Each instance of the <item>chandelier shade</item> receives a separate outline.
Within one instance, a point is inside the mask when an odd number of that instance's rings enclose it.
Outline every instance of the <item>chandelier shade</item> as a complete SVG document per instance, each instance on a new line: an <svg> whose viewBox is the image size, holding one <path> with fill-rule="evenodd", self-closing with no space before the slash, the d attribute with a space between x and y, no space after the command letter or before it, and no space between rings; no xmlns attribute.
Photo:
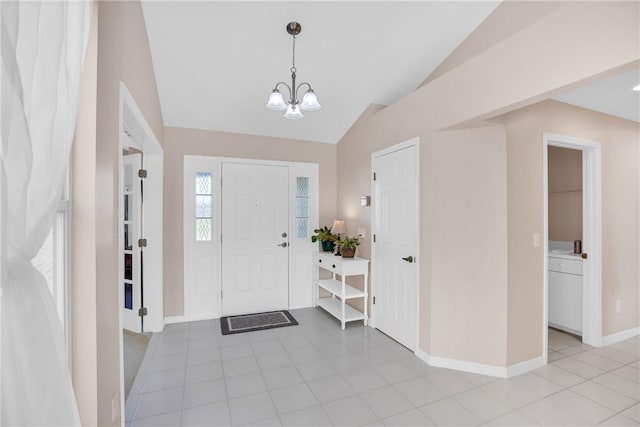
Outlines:
<svg viewBox="0 0 640 427"><path fill-rule="evenodd" d="M272 91L265 106L268 110L275 111L285 111L283 118L293 120L302 119L304 116L302 111L318 111L321 107L318 98L308 82L303 82L296 86L296 74L297 70L295 66L295 43L296 37L301 31L301 25L296 22L290 22L286 27L287 32L293 37L291 76L291 86L284 82L278 82ZM289 100L285 101L284 97L278 88L283 85L288 89L289 95ZM301 103L298 99L298 94L303 86L307 86L307 90L304 94Z"/></svg>
<svg viewBox="0 0 640 427"><path fill-rule="evenodd" d="M274 89L270 95L267 103L266 108L272 111L282 111L287 109L287 105L284 100L284 97L278 89Z"/></svg>
<svg viewBox="0 0 640 427"><path fill-rule="evenodd" d="M301 111L299 105L295 104L295 105L288 104L284 116L285 119L295 120L302 119L304 116Z"/></svg>
<svg viewBox="0 0 640 427"><path fill-rule="evenodd" d="M300 108L305 111L316 111L320 109L322 105L318 101L317 95L315 93L312 89L309 89L303 97L302 103L300 104Z"/></svg>

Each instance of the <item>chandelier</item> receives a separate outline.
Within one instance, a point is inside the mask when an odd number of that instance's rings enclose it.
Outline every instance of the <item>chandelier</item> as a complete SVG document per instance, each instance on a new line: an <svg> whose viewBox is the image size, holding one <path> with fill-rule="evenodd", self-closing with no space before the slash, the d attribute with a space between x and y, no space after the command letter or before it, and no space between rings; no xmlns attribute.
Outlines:
<svg viewBox="0 0 640 427"><path fill-rule="evenodd" d="M291 77L291 86L284 82L278 82L269 97L266 108L272 111L286 111L283 118L294 120L304 118L302 111L314 111L319 110L321 106L315 93L308 82L303 82L296 86L295 47L296 36L301 33L301 25L297 22L290 22L286 27L287 31L293 38ZM278 88L283 85L289 90L289 101L285 102L283 95ZM298 94L303 85L308 88L301 101L298 100Z"/></svg>

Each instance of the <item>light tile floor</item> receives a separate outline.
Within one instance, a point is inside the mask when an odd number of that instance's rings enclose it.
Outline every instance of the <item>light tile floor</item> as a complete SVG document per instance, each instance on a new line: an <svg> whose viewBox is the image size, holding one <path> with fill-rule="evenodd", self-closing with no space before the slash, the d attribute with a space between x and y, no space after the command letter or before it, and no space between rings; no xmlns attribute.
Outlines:
<svg viewBox="0 0 640 427"><path fill-rule="evenodd" d="M538 425L575 425L638 426L640 422L640 340L636 337L608 347L597 349L584 345L575 337L553 330L549 332L550 365L507 380L427 366L406 349L376 330L354 322L341 332L338 322L320 309L291 310L301 325L222 337L218 320L168 325L162 333L154 334L130 393L125 410L127 426L283 425L287 426L354 425L465 425L517 426Z"/></svg>

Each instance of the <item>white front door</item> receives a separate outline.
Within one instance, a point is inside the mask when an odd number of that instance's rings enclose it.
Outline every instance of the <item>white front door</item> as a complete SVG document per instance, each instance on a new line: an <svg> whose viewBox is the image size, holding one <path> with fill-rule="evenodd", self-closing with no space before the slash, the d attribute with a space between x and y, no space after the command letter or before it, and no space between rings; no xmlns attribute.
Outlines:
<svg viewBox="0 0 640 427"><path fill-rule="evenodd" d="M375 174L374 213L374 226L375 242L373 246L372 274L374 297L375 327L413 351L417 348L417 293L418 283L417 248L418 239L417 206L417 143L403 144L396 149L387 150L373 155L373 170Z"/></svg>
<svg viewBox="0 0 640 427"><path fill-rule="evenodd" d="M288 308L288 275L289 209L288 166L280 166L223 162L222 167L222 216L221 220L222 282L222 315L229 315L261 312Z"/></svg>
<svg viewBox="0 0 640 427"><path fill-rule="evenodd" d="M122 311L123 311L123 329L138 333L142 333L142 320L138 310L143 307L142 278L143 273L142 266L142 248L138 247L138 242L142 234L142 181L137 174L142 167L142 154L137 153L123 156L123 187L124 221L122 225L124 229L124 235L122 253L124 263L123 282L121 290L124 295Z"/></svg>

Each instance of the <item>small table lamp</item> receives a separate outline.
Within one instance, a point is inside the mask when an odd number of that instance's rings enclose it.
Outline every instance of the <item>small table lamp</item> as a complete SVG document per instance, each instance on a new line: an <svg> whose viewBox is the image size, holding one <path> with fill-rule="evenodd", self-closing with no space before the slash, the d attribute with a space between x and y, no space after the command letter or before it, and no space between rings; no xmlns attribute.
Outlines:
<svg viewBox="0 0 640 427"><path fill-rule="evenodd" d="M334 220L334 223L331 229L331 233L337 235L339 239L340 238L340 234L345 233L346 229L345 228L344 220ZM335 255L341 255L339 246L335 246L337 247Z"/></svg>

